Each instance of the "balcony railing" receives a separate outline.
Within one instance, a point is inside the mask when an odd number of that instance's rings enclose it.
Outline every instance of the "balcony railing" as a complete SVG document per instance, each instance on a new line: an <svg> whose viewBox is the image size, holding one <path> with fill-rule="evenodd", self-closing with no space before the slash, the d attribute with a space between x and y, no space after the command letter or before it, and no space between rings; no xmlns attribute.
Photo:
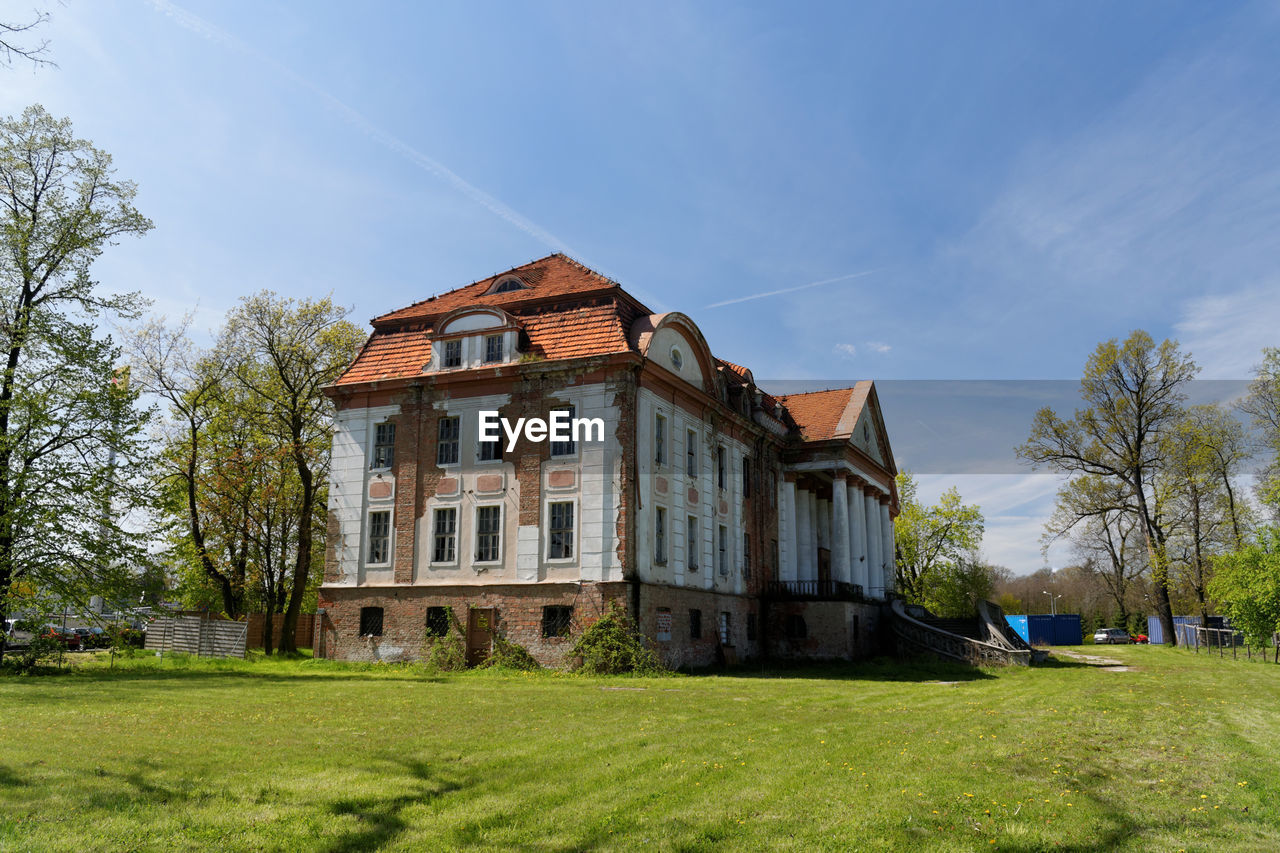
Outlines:
<svg viewBox="0 0 1280 853"><path fill-rule="evenodd" d="M770 581L766 588L766 595L772 598L782 600L823 600L856 601L863 600L863 591L861 585L831 580L799 580L795 581Z"/></svg>

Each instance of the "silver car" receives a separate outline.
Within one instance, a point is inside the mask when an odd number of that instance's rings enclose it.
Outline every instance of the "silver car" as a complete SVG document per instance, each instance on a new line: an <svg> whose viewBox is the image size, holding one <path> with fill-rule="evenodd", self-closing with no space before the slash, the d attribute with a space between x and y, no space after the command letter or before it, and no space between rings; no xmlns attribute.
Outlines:
<svg viewBox="0 0 1280 853"><path fill-rule="evenodd" d="M1130 644L1130 637L1127 631L1117 628L1105 628L1097 631L1094 635L1093 640L1095 644Z"/></svg>

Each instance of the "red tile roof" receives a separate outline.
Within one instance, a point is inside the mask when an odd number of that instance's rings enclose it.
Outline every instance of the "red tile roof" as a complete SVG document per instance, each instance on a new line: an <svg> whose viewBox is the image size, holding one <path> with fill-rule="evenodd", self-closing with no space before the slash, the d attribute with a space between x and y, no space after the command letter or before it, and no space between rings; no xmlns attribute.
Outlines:
<svg viewBox="0 0 1280 853"><path fill-rule="evenodd" d="M456 309L476 305L500 306L511 312L517 304L566 296L577 296L596 291L623 292L617 283L560 253L556 253L546 257L453 290L378 317L372 321L376 328L438 316ZM526 284L526 288L502 293L486 294L497 279L514 275Z"/></svg>
<svg viewBox="0 0 1280 853"><path fill-rule="evenodd" d="M403 332L377 331L366 343L354 362L335 384L347 384L419 375L430 358L430 344L423 330Z"/></svg>
<svg viewBox="0 0 1280 853"><path fill-rule="evenodd" d="M859 415L866 402L872 383L868 381L860 381L852 387L800 394L785 395L778 398L791 414L801 431L803 439L807 441L820 441L851 436Z"/></svg>

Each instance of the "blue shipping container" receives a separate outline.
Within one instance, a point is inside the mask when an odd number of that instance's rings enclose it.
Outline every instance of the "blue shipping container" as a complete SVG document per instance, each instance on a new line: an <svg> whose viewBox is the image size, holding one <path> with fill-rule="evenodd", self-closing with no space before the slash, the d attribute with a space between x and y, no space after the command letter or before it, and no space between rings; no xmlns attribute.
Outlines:
<svg viewBox="0 0 1280 853"><path fill-rule="evenodd" d="M1080 614L1061 614L1054 616L1043 614L1006 616L1006 620L1018 635L1025 641L1034 645L1078 645L1082 643L1082 624Z"/></svg>

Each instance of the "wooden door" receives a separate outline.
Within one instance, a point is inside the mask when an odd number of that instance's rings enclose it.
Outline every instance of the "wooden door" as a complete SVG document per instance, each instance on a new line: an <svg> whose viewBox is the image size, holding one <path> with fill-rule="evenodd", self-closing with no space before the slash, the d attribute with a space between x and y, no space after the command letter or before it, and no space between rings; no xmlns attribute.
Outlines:
<svg viewBox="0 0 1280 853"><path fill-rule="evenodd" d="M466 656L468 666L474 667L483 662L489 655L491 651L495 616L495 608L470 608L469 613Z"/></svg>

